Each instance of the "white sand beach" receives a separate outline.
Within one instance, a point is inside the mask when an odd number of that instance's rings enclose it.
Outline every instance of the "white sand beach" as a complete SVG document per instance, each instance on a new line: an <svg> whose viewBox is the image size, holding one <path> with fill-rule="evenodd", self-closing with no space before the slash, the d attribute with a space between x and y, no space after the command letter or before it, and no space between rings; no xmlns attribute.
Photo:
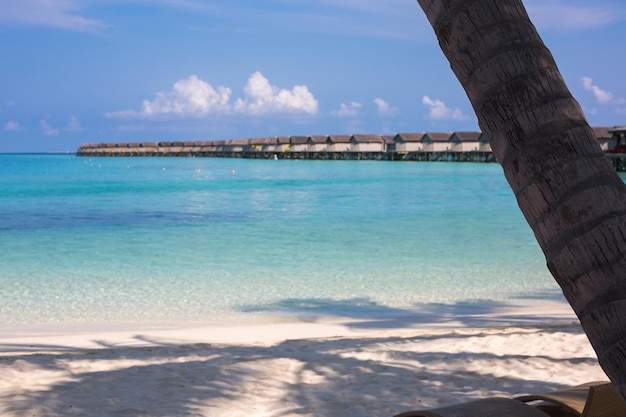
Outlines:
<svg viewBox="0 0 626 417"><path fill-rule="evenodd" d="M355 321L308 323L297 322L183 329L119 330L14 333L0 339L0 415L4 417L31 416L229 416L285 417L290 416L390 416L410 409L434 407L490 396L506 396L543 391L606 378L585 335L566 306L547 306L541 311L499 311L490 315L430 320L426 317L395 322Z"/></svg>

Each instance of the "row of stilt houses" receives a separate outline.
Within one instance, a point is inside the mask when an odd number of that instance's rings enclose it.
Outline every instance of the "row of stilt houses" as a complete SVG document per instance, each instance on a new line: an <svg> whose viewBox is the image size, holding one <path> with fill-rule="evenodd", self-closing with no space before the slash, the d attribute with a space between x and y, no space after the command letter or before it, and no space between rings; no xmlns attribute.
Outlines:
<svg viewBox="0 0 626 417"><path fill-rule="evenodd" d="M262 159L310 159L379 160L465 161L488 162L495 161L488 140L482 132L454 132L446 133L434 132L432 133L399 133L395 135L358 134L350 135L287 136L213 141L158 142L113 143L82 144L77 152L78 156L161 156L194 157L220 157ZM626 127L593 128L602 149L609 153L618 148L621 144L626 146Z"/></svg>

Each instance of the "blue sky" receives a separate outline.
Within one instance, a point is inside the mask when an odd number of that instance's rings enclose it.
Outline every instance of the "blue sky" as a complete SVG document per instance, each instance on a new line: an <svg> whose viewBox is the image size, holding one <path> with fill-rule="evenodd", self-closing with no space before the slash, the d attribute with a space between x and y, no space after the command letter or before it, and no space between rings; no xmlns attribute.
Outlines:
<svg viewBox="0 0 626 417"><path fill-rule="evenodd" d="M477 122L465 93L449 69L428 23L416 0L3 0L0 15L0 152L36 152L75 151L80 143L236 139L264 136L478 130ZM582 106L592 126L626 125L626 55L623 50L626 37L626 3L622 0L526 0L528 12L554 56L569 87Z"/></svg>

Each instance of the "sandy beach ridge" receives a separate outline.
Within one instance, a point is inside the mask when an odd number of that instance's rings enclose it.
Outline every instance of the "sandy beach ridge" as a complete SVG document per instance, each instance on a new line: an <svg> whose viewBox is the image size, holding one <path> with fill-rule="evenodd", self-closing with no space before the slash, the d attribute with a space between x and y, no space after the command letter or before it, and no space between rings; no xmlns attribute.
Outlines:
<svg viewBox="0 0 626 417"><path fill-rule="evenodd" d="M459 319L436 323L352 321L319 323L285 323L223 328L151 330L144 333L120 332L14 335L0 340L0 416L273 416L390 416L409 409L434 407L490 396L506 396L543 391L606 378L585 335L567 308L549 309L542 314L523 312Z"/></svg>

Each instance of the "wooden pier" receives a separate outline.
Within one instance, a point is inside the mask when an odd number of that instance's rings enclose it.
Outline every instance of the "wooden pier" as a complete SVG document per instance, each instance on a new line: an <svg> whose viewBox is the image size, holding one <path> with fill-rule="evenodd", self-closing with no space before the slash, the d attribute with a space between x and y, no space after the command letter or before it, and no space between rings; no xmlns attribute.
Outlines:
<svg viewBox="0 0 626 417"><path fill-rule="evenodd" d="M360 160L383 161L424 161L457 162L496 162L495 156L489 151L396 151L390 150L384 151L304 151L294 150L271 151L244 149L235 150L221 149L209 149L179 146L134 146L130 147L120 146L111 146L103 144L99 146L81 146L77 152L77 156L88 157L197 157L220 158L301 160Z"/></svg>
<svg viewBox="0 0 626 417"><path fill-rule="evenodd" d="M497 162L485 137L481 132L451 132L449 133L399 133L393 136L377 135L329 135L276 137L213 141L173 142L96 143L80 145L76 155L84 157L195 157L263 159L314 160L354 160L399 161L484 162ZM626 128L593 128L601 148L618 172L626 172L626 145L621 143L626 141Z"/></svg>

